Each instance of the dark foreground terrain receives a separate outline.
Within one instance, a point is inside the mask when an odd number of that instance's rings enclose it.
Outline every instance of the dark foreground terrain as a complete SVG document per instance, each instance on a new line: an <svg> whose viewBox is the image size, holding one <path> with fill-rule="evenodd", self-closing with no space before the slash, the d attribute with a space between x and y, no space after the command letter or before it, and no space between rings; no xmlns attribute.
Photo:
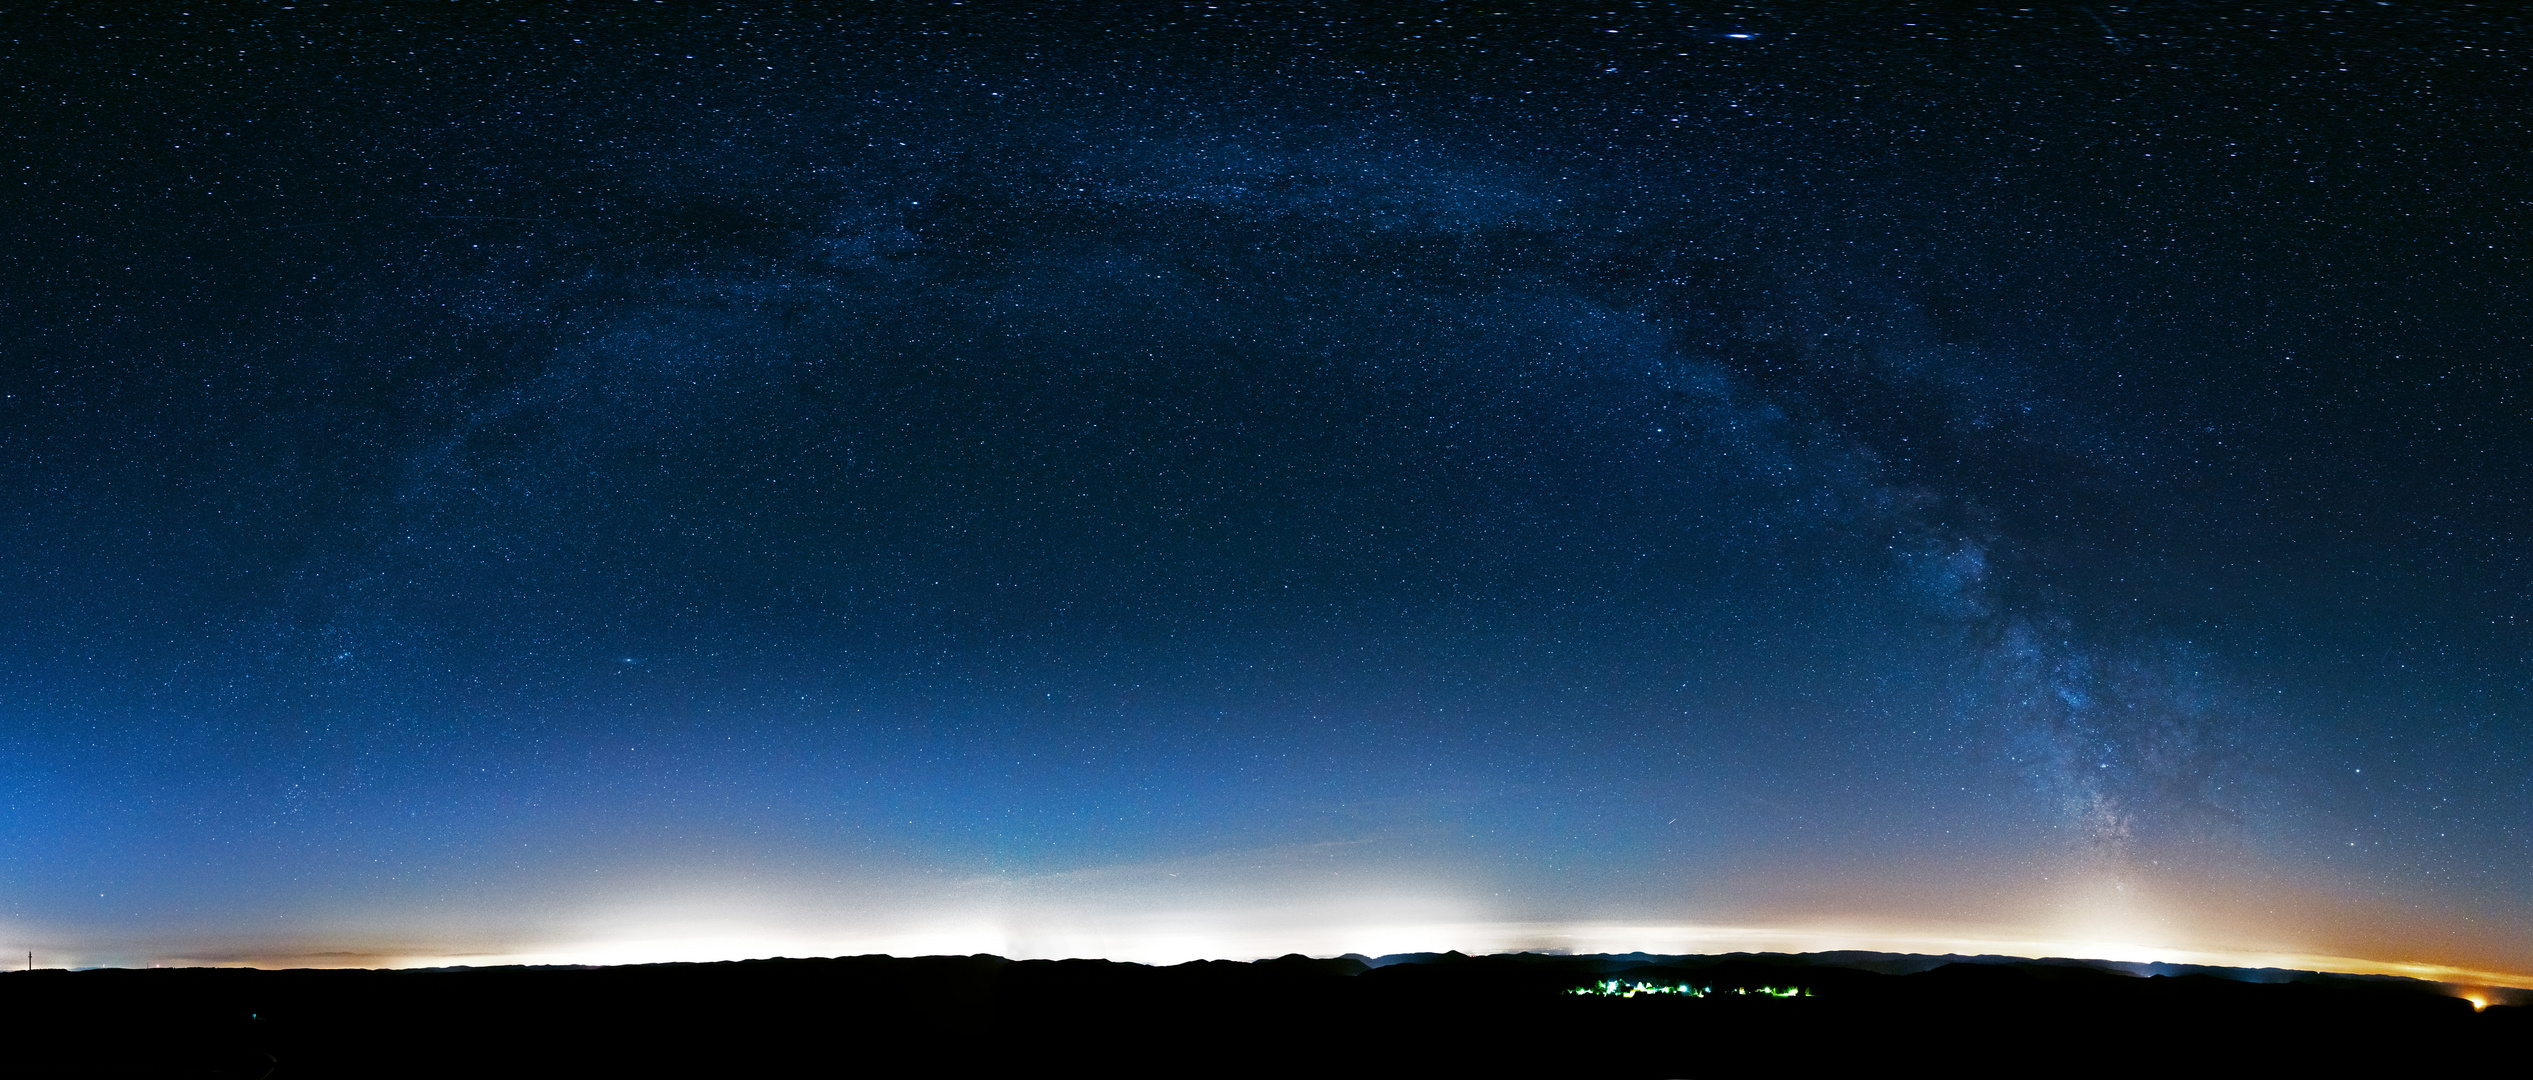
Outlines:
<svg viewBox="0 0 2533 1080"><path fill-rule="evenodd" d="M2209 971L2145 976L2096 964L1868 955L1686 957L1419 956L1194 963L1164 968L1096 961L1007 961L996 957L852 958L598 968L496 968L418 971L103 970L0 974L0 1009L12 1034L0 1070L13 1075L259 1077L1051 1075L1728 1076L1887 1072L1965 1074L2436 1074L2441 1068L2533 1066L2533 1007L2496 1005L2480 1012L2445 987L2394 979ZM1574 988L1604 985L1636 996L1577 995Z"/></svg>

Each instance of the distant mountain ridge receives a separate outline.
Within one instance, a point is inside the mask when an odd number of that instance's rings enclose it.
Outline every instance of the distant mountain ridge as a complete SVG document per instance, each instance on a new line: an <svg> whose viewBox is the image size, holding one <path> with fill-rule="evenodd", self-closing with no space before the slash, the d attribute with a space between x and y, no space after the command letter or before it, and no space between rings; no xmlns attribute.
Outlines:
<svg viewBox="0 0 2533 1080"><path fill-rule="evenodd" d="M1849 969L1887 975L1913 975L1953 964L2080 968L2139 977L2201 975L2252 983L2359 983L2453 985L2401 975L2341 973L2273 967L2243 967L2060 957L2022 957L1997 954L1920 954L1849 950L1806 953L1740 952L1717 954L1590 953L1522 953L1497 955L1606 963L1613 972L1629 966L1650 965L1693 969L1730 961L1752 961L1787 965ZM1370 957L1359 954L1345 954L1372 969L1405 963L1430 963L1468 956L1455 952L1413 952ZM2533 996L2533 988L2490 988L2506 996Z"/></svg>
<svg viewBox="0 0 2533 1080"><path fill-rule="evenodd" d="M1101 960L1013 960L989 955L788 959L601 967L498 967L421 970L96 969L19 972L0 977L0 1008L38 1038L11 1060L34 1075L300 1077L824 1075L853 1072L994 1075L1087 1070L1110 1076L1588 1075L1618 1077L1849 1072L1885 1068L1895 1056L1947 1055L1949 1071L2002 1071L1975 1063L2050 1061L2053 1075L2134 1072L2134 1054L2069 1055L2115 1032L2188 1071L2477 1068L2533 1047L2533 1006L2465 997L2450 987L2411 979L2249 969L2155 971L2104 961L1867 953L1677 955L1448 952L1147 965Z"/></svg>

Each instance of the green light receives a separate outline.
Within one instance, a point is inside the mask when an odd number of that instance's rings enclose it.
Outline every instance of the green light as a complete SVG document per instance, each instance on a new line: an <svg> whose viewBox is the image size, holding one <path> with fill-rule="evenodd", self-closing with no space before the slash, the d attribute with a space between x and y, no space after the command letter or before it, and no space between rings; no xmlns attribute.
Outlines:
<svg viewBox="0 0 2533 1080"><path fill-rule="evenodd" d="M1734 987L1721 990L1684 983L1660 983L1614 979L1607 979L1594 984L1569 990L1569 994L1584 996L1625 997L1668 995L1701 998L1721 993L1739 996L1764 996L1778 998L1811 997L1811 990L1803 987Z"/></svg>
<svg viewBox="0 0 2533 1080"><path fill-rule="evenodd" d="M1610 979L1589 986L1572 989L1568 992L1576 995L1630 997L1656 995L1676 995L1692 997L1704 997L1712 991L1708 988L1698 987L1686 983L1668 984Z"/></svg>

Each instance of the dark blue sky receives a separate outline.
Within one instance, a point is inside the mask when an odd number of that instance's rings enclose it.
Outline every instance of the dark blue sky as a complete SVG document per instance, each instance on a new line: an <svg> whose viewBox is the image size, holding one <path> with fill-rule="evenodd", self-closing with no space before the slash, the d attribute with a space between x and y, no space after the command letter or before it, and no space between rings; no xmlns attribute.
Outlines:
<svg viewBox="0 0 2533 1080"><path fill-rule="evenodd" d="M2533 706L2525 680L2529 597L2524 20L2474 6L1981 8L1890 5L1552 7L883 5L864 15L668 5L387 16L315 6L13 16L0 199L0 787L0 931L61 962L401 962L941 950L1147 958L1420 947L1864 947L2328 958L2533 972Z"/></svg>

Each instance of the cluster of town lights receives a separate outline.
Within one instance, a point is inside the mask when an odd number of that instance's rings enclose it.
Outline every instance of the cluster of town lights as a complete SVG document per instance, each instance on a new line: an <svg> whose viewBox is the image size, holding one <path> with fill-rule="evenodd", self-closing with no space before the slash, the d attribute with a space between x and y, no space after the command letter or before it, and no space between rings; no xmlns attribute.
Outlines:
<svg viewBox="0 0 2533 1080"><path fill-rule="evenodd" d="M1711 996L1760 996L1780 998L1809 997L1813 995L1807 987L1702 987L1684 983L1671 984L1611 979L1570 990L1573 995L1628 997L1660 995L1672 995L1699 998Z"/></svg>

